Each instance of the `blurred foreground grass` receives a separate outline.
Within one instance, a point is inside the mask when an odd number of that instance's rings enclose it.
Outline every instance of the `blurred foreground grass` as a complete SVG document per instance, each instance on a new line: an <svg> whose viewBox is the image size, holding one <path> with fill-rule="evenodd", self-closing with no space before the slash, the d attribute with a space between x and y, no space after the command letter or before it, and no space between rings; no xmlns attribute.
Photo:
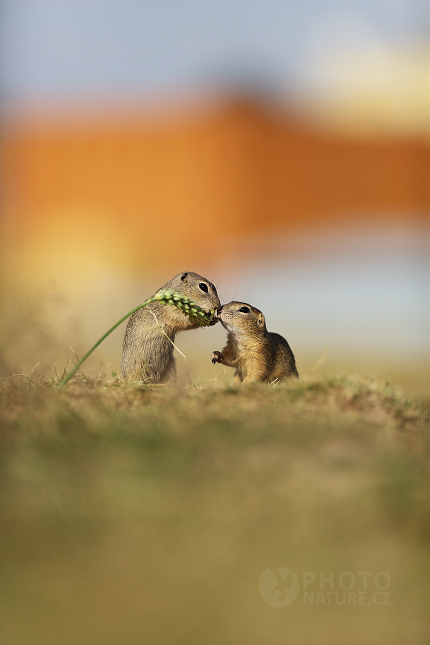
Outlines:
<svg viewBox="0 0 430 645"><path fill-rule="evenodd" d="M429 424L426 405L405 399L389 385L349 376L325 377L277 386L182 388L149 387L99 379L74 381L61 392L48 380L15 376L0 382L1 437L0 452L0 628L2 645L86 645L198 643L219 644L400 644L429 642L430 545ZM279 566L295 571L302 587L296 600L289 607L273 608L260 597L258 583L262 572ZM316 575L306 591L318 598L321 571L327 580L333 571L333 590L342 593L338 577L344 572L354 573L356 598L363 587L361 572L370 572L364 603L336 604L327 581L318 604L304 604L303 571ZM373 595L387 578L374 579L381 570L391 577L387 597Z"/></svg>

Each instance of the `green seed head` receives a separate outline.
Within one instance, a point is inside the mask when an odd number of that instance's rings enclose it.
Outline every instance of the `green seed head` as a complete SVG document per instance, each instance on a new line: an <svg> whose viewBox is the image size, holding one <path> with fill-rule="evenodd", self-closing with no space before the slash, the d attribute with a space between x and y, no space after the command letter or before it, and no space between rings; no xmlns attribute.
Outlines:
<svg viewBox="0 0 430 645"><path fill-rule="evenodd" d="M147 303L156 301L165 304L176 307L184 312L192 321L204 326L214 322L216 318L215 314L215 310L207 311L200 307L188 297L168 289L158 291Z"/></svg>

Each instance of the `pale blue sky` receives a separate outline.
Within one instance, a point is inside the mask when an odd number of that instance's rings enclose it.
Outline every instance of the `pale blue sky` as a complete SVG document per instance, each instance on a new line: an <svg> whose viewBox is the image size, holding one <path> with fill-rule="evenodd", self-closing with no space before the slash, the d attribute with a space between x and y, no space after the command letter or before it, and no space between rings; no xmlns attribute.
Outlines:
<svg viewBox="0 0 430 645"><path fill-rule="evenodd" d="M93 96L118 93L133 94L193 89L209 85L220 76L244 72L264 79L268 84L287 91L299 88L309 82L306 66L318 64L318 51L327 46L342 48L352 43L359 47L370 41L400 43L418 38L429 24L426 14L427 0L191 0L0 0L0 91L3 99L60 98L75 94Z"/></svg>

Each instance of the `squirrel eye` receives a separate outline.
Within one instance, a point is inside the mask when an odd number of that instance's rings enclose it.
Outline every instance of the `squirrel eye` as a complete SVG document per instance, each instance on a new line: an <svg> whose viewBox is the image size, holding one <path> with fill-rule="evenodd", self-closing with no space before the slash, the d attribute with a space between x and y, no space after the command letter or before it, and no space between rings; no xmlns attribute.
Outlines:
<svg viewBox="0 0 430 645"><path fill-rule="evenodd" d="M246 314L250 313L250 309L248 307L244 306L239 309L239 312L246 313Z"/></svg>
<svg viewBox="0 0 430 645"><path fill-rule="evenodd" d="M199 283L199 288L203 291L207 293L208 293L208 286L204 283Z"/></svg>

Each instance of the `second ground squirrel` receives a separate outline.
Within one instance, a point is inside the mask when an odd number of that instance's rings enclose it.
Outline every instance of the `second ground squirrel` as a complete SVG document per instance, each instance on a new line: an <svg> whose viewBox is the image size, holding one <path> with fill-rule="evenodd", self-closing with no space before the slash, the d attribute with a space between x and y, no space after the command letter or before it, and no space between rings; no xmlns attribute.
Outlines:
<svg viewBox="0 0 430 645"><path fill-rule="evenodd" d="M214 351L211 358L214 364L219 363L236 368L235 377L241 382L252 382L261 381L269 383L291 377L298 377L294 355L286 340L279 334L268 332L265 323L265 318L261 311L246 303L234 301L222 306L218 313L221 323L228 332L227 343L222 352Z"/></svg>

